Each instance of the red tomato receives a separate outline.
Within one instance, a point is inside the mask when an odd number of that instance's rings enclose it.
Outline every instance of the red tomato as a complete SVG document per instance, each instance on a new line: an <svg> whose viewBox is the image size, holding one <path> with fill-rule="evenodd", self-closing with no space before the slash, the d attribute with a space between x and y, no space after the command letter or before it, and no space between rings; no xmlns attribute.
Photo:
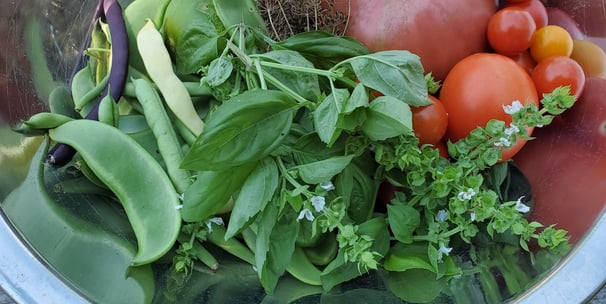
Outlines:
<svg viewBox="0 0 606 304"><path fill-rule="evenodd" d="M446 109L438 99L430 95L429 97L433 104L421 107L411 107L412 113L412 121L413 129L421 144L434 144L440 141L443 137L446 131L448 120Z"/></svg>
<svg viewBox="0 0 606 304"><path fill-rule="evenodd" d="M396 1L390 0L335 0L334 9L347 15L350 11L346 34L352 36L362 42L372 51L395 49L405 49L419 55L427 73L432 72L436 80L443 80L450 69L460 60L471 54L488 50L488 45L486 37L486 30L489 18L496 12L496 5L494 0L400 0Z"/></svg>
<svg viewBox="0 0 606 304"><path fill-rule="evenodd" d="M575 96L578 100L583 91L585 83L585 75L583 70L579 64L574 60L566 56L553 56L542 60L535 67L531 75L532 79L535 84L539 96L545 93L549 93L559 86L571 86L571 94Z"/></svg>
<svg viewBox="0 0 606 304"><path fill-rule="evenodd" d="M530 74L531 74L533 70L537 63L536 62L532 57L528 51L525 51L521 53L510 57L511 58L526 71Z"/></svg>
<svg viewBox="0 0 606 304"><path fill-rule="evenodd" d="M538 29L548 24L548 17L546 8L540 0L529 0L524 2L516 3L509 3L504 6L506 8L512 8L521 9L526 11L531 14L531 15L535 21L536 27Z"/></svg>
<svg viewBox="0 0 606 304"><path fill-rule="evenodd" d="M537 220L543 223L557 223L556 227L568 230L573 243L579 240L596 220L606 205L606 134L605 130L606 114L606 80L595 78L587 78L584 92L579 101L572 108L556 118L552 124L543 128L537 128L533 134L536 139L528 142L522 151L515 156L514 160L528 178L533 188L532 196L534 201L532 220Z"/></svg>
<svg viewBox="0 0 606 304"><path fill-rule="evenodd" d="M606 18L604 18L604 13L606 10L606 2L601 0L549 0L548 2L549 6L556 7L569 14L579 25L579 27L585 35L596 37L602 37L606 36ZM603 46L606 46L606 41Z"/></svg>
<svg viewBox="0 0 606 304"><path fill-rule="evenodd" d="M492 48L498 53L509 56L519 54L529 48L532 42L533 35L536 30L536 25L533 18L527 11L516 9L506 9L500 10L492 16L489 21L487 31L487 38Z"/></svg>
<svg viewBox="0 0 606 304"><path fill-rule="evenodd" d="M526 71L510 58L502 55L490 53L479 53L470 56L457 63L444 80L440 95L440 99L448 112L448 125L446 138L454 142L468 135L470 131L479 126L485 126L489 120L496 119L511 123L511 116L503 111L503 105L510 105L516 100L525 103L535 103L538 107L538 96L532 80ZM503 151L503 160L508 159L520 150L526 141L519 139L512 147ZM533 129L528 129L530 134Z"/></svg>

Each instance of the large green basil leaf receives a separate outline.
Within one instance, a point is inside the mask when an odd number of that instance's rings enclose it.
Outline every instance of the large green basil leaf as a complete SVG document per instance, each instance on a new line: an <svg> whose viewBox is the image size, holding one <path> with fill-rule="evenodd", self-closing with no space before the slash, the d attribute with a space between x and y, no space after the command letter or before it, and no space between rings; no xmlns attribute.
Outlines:
<svg viewBox="0 0 606 304"><path fill-rule="evenodd" d="M415 106L427 105L431 103L428 97L424 70L419 57L416 55L404 50L388 50L366 55L359 56L348 60L361 83L368 87L378 91L387 96L393 97Z"/></svg>
<svg viewBox="0 0 606 304"><path fill-rule="evenodd" d="M192 222L205 220L213 216L225 206L233 194L239 189L255 167L257 163L252 163L236 167L221 171L204 171L198 172L196 180L186 191L183 195L183 207L181 211L182 217L185 221Z"/></svg>
<svg viewBox="0 0 606 304"><path fill-rule="evenodd" d="M337 63L349 58L362 55L369 54L369 49L353 38L337 36L323 31L309 31L294 35L283 41L277 43L273 45L273 49L287 49L299 52L309 60L317 67L323 69L329 69Z"/></svg>
<svg viewBox="0 0 606 304"><path fill-rule="evenodd" d="M321 92L317 75L309 73L303 73L295 71L267 67L263 67L264 70L277 79L283 84L305 98L312 101L316 101L319 99ZM295 67L314 68L313 64L297 52L286 50L279 51L271 51L266 53L255 55L256 58L260 58L261 60Z"/></svg>
<svg viewBox="0 0 606 304"><path fill-rule="evenodd" d="M412 269L402 272L389 272L383 277L383 281L385 282L388 289L394 294L407 303L430 303L441 293L445 285L444 280L436 280L435 274L433 272L423 269Z"/></svg>
<svg viewBox="0 0 606 304"><path fill-rule="evenodd" d="M281 215L279 207L270 205L264 211L258 222L259 224L257 233L255 254L257 270L266 293L270 295L273 294L278 283L279 278L284 274L291 261L295 248L295 242L298 234L299 224L296 219L297 215L295 211L290 207L286 207Z"/></svg>
<svg viewBox="0 0 606 304"><path fill-rule="evenodd" d="M224 28L216 14L211 0L200 0L196 1L184 0L171 0L166 9L164 23L164 27L169 47L175 59L176 71L179 74L188 74L197 73L201 68L209 63L219 55L219 50L223 48L224 40L218 33L222 32Z"/></svg>
<svg viewBox="0 0 606 304"><path fill-rule="evenodd" d="M278 186L278 181L279 173L275 162L270 158L264 158L259 164L251 173L242 186L235 201L233 209L231 213L225 239L230 238L248 226L258 213L262 211L274 195Z"/></svg>
<svg viewBox="0 0 606 304"><path fill-rule="evenodd" d="M412 132L412 113L409 106L400 100L389 96L381 96L372 101L367 109L367 117L362 126L362 131L372 140L383 140L389 138L394 137Z"/></svg>
<svg viewBox="0 0 606 304"><path fill-rule="evenodd" d="M244 24L266 33L267 33L265 22L258 10L256 1L250 0L231 0L227 1L223 0L212 0L215 10L218 17L225 27L228 28L233 25Z"/></svg>
<svg viewBox="0 0 606 304"><path fill-rule="evenodd" d="M263 159L275 150L289 134L295 111L299 106L294 100L284 93L278 91L258 90L248 91L225 102L209 115L204 131L196 140L180 165L184 168L194 170L225 170L232 167Z"/></svg>

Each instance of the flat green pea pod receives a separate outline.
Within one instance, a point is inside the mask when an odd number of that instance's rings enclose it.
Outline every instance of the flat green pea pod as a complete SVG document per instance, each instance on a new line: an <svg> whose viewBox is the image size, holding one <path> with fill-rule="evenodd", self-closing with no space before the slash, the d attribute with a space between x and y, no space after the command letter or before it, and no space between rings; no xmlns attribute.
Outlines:
<svg viewBox="0 0 606 304"><path fill-rule="evenodd" d="M155 89L149 81L141 79L134 80L136 96L143 109L147 122L155 136L157 140L158 149L164 161L168 174L172 181L176 189L180 193L184 193L192 183L191 174L186 170L180 168L180 164L183 158L183 153L175 131L172 126L170 119L162 104L162 100Z"/></svg>
<svg viewBox="0 0 606 304"><path fill-rule="evenodd" d="M124 218L121 210L112 206L113 202L105 196L75 195L54 192L50 186L65 179L67 175L64 170L46 166L44 161L49 145L48 139L40 146L41 137L36 139L38 149L33 157L25 180L1 202L2 209L27 241L27 243L67 281L80 291L93 303L151 303L155 288L154 277L150 265L135 267L129 267L136 250L129 224Z"/></svg>
<svg viewBox="0 0 606 304"><path fill-rule="evenodd" d="M178 237L181 226L181 216L178 209L179 201L178 196L169 178L157 161L130 137L117 129L97 121L87 120L73 120L49 132L50 137L55 141L69 145L77 151L95 174L118 198L126 212L137 239L138 251L132 262L133 266L150 263L160 258L171 249Z"/></svg>

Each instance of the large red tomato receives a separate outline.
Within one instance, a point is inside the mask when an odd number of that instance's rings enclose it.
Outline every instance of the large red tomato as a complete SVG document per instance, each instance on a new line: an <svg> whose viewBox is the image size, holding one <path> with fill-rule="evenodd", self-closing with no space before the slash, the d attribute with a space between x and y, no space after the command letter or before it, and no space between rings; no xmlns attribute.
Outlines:
<svg viewBox="0 0 606 304"><path fill-rule="evenodd" d="M597 78L587 78L585 89L579 101L569 110L555 119L551 125L543 128L537 128L533 134L537 139L528 142L522 150L513 159L529 179L533 189L534 208L532 218L543 223L556 223L558 227L569 231L572 243L578 241L596 220L606 205L606 134L606 80Z"/></svg>
<svg viewBox="0 0 606 304"><path fill-rule="evenodd" d="M487 50L486 30L489 18L496 12L495 0L341 0L335 0L335 10L345 13L350 13L346 34L353 36L374 51L393 49L403 49L408 50L419 55L427 72L432 72L436 79L443 80L447 73L455 63L469 55Z"/></svg>
<svg viewBox="0 0 606 304"><path fill-rule="evenodd" d="M532 103L538 105L538 94L529 74L512 59L502 55L491 53L477 53L462 60L454 66L444 81L439 98L442 102L448 114L448 125L446 137L454 142L468 135L470 131L479 126L483 127L490 119L498 119L508 123L512 122L511 115L504 111L503 106L511 105L515 100L525 104ZM508 159L520 150L526 141L520 139L511 148L503 151L503 159ZM532 128L527 131L532 132Z"/></svg>

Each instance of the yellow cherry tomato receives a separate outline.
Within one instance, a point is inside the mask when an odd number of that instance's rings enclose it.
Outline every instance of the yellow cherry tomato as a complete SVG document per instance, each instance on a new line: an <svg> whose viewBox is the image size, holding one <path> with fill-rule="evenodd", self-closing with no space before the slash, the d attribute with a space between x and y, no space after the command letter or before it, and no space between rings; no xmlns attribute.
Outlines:
<svg viewBox="0 0 606 304"><path fill-rule="evenodd" d="M593 42L586 40L573 40L573 50L570 57L580 65L587 76L600 77L598 78L606 79L606 54L604 50Z"/></svg>
<svg viewBox="0 0 606 304"><path fill-rule="evenodd" d="M534 60L538 62L548 57L555 56L565 56L569 57L571 55L573 48L573 40L570 34L562 27L555 25L547 25L537 30L533 37L533 41L530 48L530 53Z"/></svg>

